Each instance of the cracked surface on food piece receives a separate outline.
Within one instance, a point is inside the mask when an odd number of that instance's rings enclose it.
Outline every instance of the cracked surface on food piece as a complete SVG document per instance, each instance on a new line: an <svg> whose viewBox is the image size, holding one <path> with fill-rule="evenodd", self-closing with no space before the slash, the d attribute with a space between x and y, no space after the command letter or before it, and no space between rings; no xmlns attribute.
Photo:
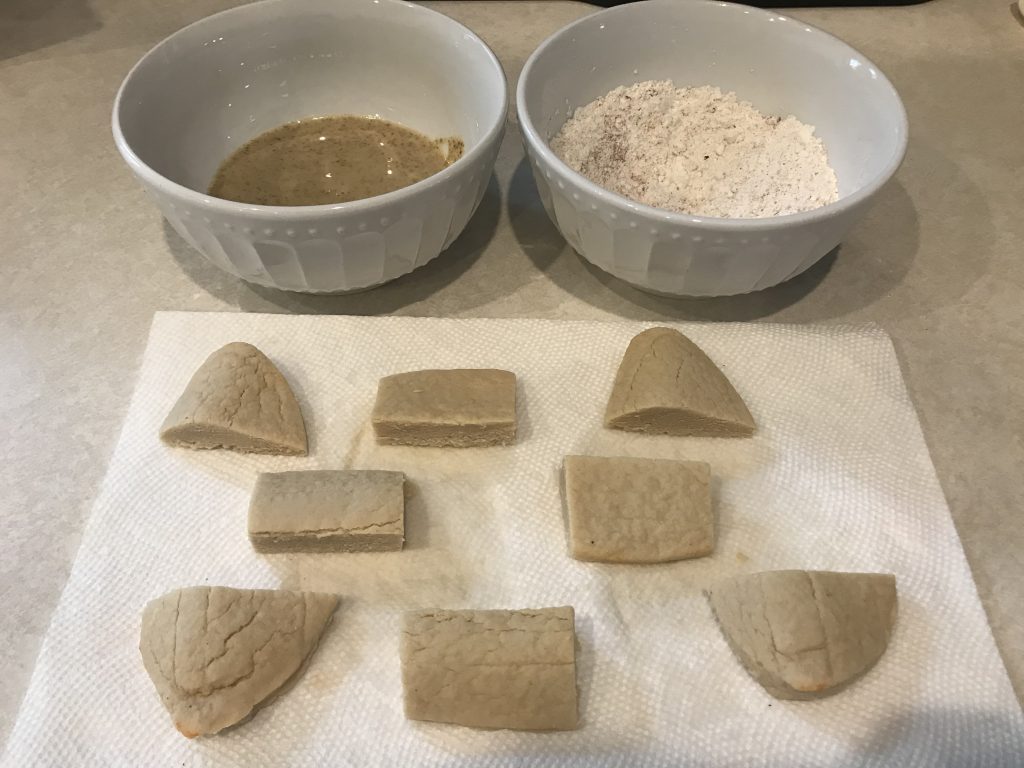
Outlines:
<svg viewBox="0 0 1024 768"><path fill-rule="evenodd" d="M657 327L643 331L631 340L616 375L605 413L605 426L623 430L682 436L739 437L752 435L756 427L753 418L744 402L727 378L698 346L682 334L671 328Z"/></svg>
<svg viewBox="0 0 1024 768"><path fill-rule="evenodd" d="M453 370L423 370L392 375L380 379L371 421L379 444L439 447L471 447L512 444L516 437L516 376L511 372L493 369L457 369Z"/></svg>
<svg viewBox="0 0 1024 768"><path fill-rule="evenodd" d="M177 729L188 738L216 733L241 721L298 673L316 646L338 603L336 595L275 590L248 590L201 586L178 589L148 603L143 611L140 644L143 663Z"/></svg>
<svg viewBox="0 0 1024 768"><path fill-rule="evenodd" d="M274 364L257 347L241 342L233 342L212 353L193 376L161 427L161 438L170 445L199 449L225 448L244 452L292 455L307 455L307 437L300 407L287 381Z"/></svg>
<svg viewBox="0 0 1024 768"><path fill-rule="evenodd" d="M574 558L581 560L620 563L654 563L706 556L714 549L714 522L710 494L710 467L703 462L617 457L567 456L564 461L566 505L568 513L570 550Z"/></svg>
<svg viewBox="0 0 1024 768"><path fill-rule="evenodd" d="M576 649L573 607L560 607L529 610L434 610L409 613L404 617L401 645L402 676L405 695L405 713L408 718L484 728L504 728L522 730L570 730L578 727L575 655Z"/></svg>
<svg viewBox="0 0 1024 768"><path fill-rule="evenodd" d="M772 695L781 699L813 699L834 694L870 670L886 650L896 618L897 600L895 576L888 574L790 570L764 572L732 578L707 590L708 599L727 642L750 674Z"/></svg>
<svg viewBox="0 0 1024 768"><path fill-rule="evenodd" d="M248 530L251 544L259 552L353 552L401 550L404 542L404 473L380 470L316 470L259 474L249 507Z"/></svg>

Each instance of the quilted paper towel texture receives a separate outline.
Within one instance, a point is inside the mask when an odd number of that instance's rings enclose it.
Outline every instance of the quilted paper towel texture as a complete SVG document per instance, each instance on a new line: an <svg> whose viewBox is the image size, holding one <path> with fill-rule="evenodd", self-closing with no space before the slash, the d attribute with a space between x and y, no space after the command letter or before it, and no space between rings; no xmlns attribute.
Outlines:
<svg viewBox="0 0 1024 768"><path fill-rule="evenodd" d="M875 330L747 325L679 325L719 363L743 394L761 428L752 440L708 440L631 435L601 428L603 410L616 367L628 341L646 325L522 320L451 320L160 313L156 316L129 413L6 751L4 765L200 766L441 765L678 766L1019 766L1024 754L1024 721L997 652L887 337ZM144 670L137 650L140 613L148 599L191 583L336 591L342 602L306 672L296 685L246 723L217 737L187 741L175 731ZM577 608L582 729L550 735L483 731L407 721L403 718L398 646L401 611L426 607L538 607L564 604ZM898 581L901 613L888 652L865 679L834 698L812 703L775 701L751 680L729 652L700 590L729 575L779 567L894 572ZM718 540L714 557L644 568L580 563L568 557L559 489L560 460L571 453L708 460L713 468ZM395 469L408 474L407 549L399 553L258 556L245 539L248 497L258 471L330 467ZM287 458L169 449L158 441L159 425L192 373L211 351L235 339L251 342L267 353L291 380L307 418L311 456ZM499 367L519 375L520 437L514 447L459 451L375 446L368 420L379 376L426 367Z"/></svg>

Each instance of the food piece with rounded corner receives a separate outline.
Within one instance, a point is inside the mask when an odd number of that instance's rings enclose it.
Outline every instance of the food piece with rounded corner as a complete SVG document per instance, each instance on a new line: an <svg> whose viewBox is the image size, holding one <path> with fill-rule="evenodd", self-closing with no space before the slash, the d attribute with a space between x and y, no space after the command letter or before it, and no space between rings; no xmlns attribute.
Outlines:
<svg viewBox="0 0 1024 768"><path fill-rule="evenodd" d="M233 342L212 353L195 373L161 427L160 437L169 445L195 449L226 449L250 453L293 455L307 455L307 436L300 407L287 381L275 365L257 347L241 342Z"/></svg>
<svg viewBox="0 0 1024 768"><path fill-rule="evenodd" d="M564 480L571 555L578 560L614 563L657 563L707 556L714 550L714 522L710 494L710 468L706 462L620 457L568 456L564 460Z"/></svg>
<svg viewBox="0 0 1024 768"><path fill-rule="evenodd" d="M654 434L707 437L743 437L752 435L756 428L754 420L743 400L728 379L696 344L675 329L658 326L644 331L631 340L617 372L605 414L605 427Z"/></svg>
<svg viewBox="0 0 1024 768"><path fill-rule="evenodd" d="M172 591L148 603L143 611L140 647L144 665L177 729L188 738L216 733L242 721L298 674L316 647L338 603L336 595L278 590L246 590L223 587L195 586Z"/></svg>
<svg viewBox="0 0 1024 768"><path fill-rule="evenodd" d="M729 646L751 676L776 698L802 700L829 696L845 688L869 671L886 651L898 611L895 576L889 574L788 570L762 572L736 577L716 585L707 591L708 600Z"/></svg>
<svg viewBox="0 0 1024 768"><path fill-rule="evenodd" d="M401 550L404 542L404 473L381 470L310 470L259 474L249 506L248 531L250 540L255 550L262 553L308 552L368 552Z"/></svg>
<svg viewBox="0 0 1024 768"><path fill-rule="evenodd" d="M526 610L432 610L409 613L404 617L400 651L406 716L410 719L440 722L480 728L541 731L566 730L578 728L574 612L572 606Z"/></svg>
<svg viewBox="0 0 1024 768"><path fill-rule="evenodd" d="M378 444L428 447L447 447L464 448L512 444L516 437L516 376L511 372L493 369L456 369L452 370L423 370L389 375L380 380L372 418L372 423Z"/></svg>

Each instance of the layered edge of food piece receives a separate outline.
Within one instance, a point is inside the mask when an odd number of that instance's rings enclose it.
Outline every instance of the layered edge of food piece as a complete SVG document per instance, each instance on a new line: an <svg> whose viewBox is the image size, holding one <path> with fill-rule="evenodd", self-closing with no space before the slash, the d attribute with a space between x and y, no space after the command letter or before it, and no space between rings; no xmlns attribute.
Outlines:
<svg viewBox="0 0 1024 768"><path fill-rule="evenodd" d="M516 376L508 371L493 369L454 369L450 370L424 370L395 374L381 378L371 419L377 442L383 445L466 448L512 444L516 439Z"/></svg>
<svg viewBox="0 0 1024 768"><path fill-rule="evenodd" d="M401 472L381 470L310 470L259 474L253 491L248 514L248 535L255 550L264 553L301 552L368 552L401 550L404 543L404 493L405 475Z"/></svg>

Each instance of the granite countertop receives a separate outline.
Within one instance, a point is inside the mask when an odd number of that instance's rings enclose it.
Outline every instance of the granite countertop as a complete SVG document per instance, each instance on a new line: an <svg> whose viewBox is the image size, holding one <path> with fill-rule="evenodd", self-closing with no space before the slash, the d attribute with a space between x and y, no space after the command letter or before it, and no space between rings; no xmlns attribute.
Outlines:
<svg viewBox="0 0 1024 768"><path fill-rule="evenodd" d="M1024 525L1024 261L1023 124L1024 26L1008 0L940 0L899 8L802 9L792 14L840 36L879 64L898 87L910 115L911 139L905 165L840 251L789 283L754 295L726 299L674 300L643 294L588 266L558 236L540 206L512 119L487 196L463 236L440 258L413 274L377 290L347 297L296 296L254 287L217 271L168 229L118 158L109 135L109 112L117 84L140 55L171 31L239 0L6 0L0 7L0 161L4 183L0 192L0 452L0 586L3 609L0 613L0 740L6 739L127 409L152 313L160 309L455 316L823 323L877 322L890 333L1000 649L1019 697L1024 693ZM595 8L574 2L523 0L519 2L438 2L434 7L468 24L495 49L513 83L527 55L549 33Z"/></svg>

